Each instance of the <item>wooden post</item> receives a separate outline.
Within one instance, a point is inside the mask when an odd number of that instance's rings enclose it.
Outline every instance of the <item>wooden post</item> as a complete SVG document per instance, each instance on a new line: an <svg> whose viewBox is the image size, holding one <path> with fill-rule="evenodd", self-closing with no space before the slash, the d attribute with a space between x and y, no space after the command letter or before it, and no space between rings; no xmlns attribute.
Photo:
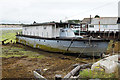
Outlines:
<svg viewBox="0 0 120 80"><path fill-rule="evenodd" d="M80 25L81 29L80 31L82 31L83 30L82 25L81 23L81 27Z"/></svg>
<svg viewBox="0 0 120 80"><path fill-rule="evenodd" d="M88 31L88 23L87 25L87 33Z"/></svg>
<svg viewBox="0 0 120 80"><path fill-rule="evenodd" d="M99 33L100 31L100 20L99 22Z"/></svg>
<svg viewBox="0 0 120 80"><path fill-rule="evenodd" d="M110 36L110 30L109 28L108 37L109 39Z"/></svg>
<svg viewBox="0 0 120 80"><path fill-rule="evenodd" d="M120 40L120 30L119 28L118 35L118 40Z"/></svg>
<svg viewBox="0 0 120 80"><path fill-rule="evenodd" d="M80 33L81 29L80 31L80 25L79 28L79 35L80 37Z"/></svg>
<svg viewBox="0 0 120 80"><path fill-rule="evenodd" d="M91 23L91 14L90 16L90 25Z"/></svg>
<svg viewBox="0 0 120 80"><path fill-rule="evenodd" d="M104 30L104 39L105 37L105 28Z"/></svg>
<svg viewBox="0 0 120 80"><path fill-rule="evenodd" d="M115 38L116 31L114 29L114 40Z"/></svg>

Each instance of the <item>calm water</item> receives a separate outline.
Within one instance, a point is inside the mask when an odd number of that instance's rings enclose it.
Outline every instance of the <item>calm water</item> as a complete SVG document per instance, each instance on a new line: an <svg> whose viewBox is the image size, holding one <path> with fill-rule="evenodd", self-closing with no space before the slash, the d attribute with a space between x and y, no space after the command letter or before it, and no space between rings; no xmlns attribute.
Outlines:
<svg viewBox="0 0 120 80"><path fill-rule="evenodd" d="M21 28L18 27L16 28L0 28L0 30L21 30L23 28L19 27Z"/></svg>

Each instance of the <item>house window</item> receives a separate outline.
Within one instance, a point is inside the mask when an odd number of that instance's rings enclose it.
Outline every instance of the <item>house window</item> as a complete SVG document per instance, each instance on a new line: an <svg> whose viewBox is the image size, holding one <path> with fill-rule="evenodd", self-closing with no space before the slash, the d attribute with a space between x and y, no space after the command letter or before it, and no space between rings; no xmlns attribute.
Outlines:
<svg viewBox="0 0 120 80"><path fill-rule="evenodd" d="M86 26L87 25L82 25L82 28L85 28ZM94 26L94 25L93 24L93 26Z"/></svg>
<svg viewBox="0 0 120 80"><path fill-rule="evenodd" d="M94 28L94 25L91 25L88 27L93 28Z"/></svg>
<svg viewBox="0 0 120 80"><path fill-rule="evenodd" d="M27 30L27 28L24 29Z"/></svg>
<svg viewBox="0 0 120 80"><path fill-rule="evenodd" d="M38 27L35 28L38 29Z"/></svg>
<svg viewBox="0 0 120 80"><path fill-rule="evenodd" d="M103 25L103 28L107 28L107 25Z"/></svg>

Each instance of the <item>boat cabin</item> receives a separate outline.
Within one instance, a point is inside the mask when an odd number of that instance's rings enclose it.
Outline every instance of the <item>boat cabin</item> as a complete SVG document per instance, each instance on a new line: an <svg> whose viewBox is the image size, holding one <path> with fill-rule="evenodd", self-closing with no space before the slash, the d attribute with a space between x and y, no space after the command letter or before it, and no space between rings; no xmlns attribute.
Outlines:
<svg viewBox="0 0 120 80"><path fill-rule="evenodd" d="M50 38L63 37L75 37L75 35L73 31L69 28L71 25L74 26L78 24L63 23L33 23L35 24L25 25L23 27L22 34L25 35L33 36L37 36L46 38Z"/></svg>

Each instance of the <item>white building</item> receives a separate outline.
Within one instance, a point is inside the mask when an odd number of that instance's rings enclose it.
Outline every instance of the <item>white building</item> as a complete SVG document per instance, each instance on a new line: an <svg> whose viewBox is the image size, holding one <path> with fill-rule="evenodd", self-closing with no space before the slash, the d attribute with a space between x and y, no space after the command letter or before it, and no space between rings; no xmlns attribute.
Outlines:
<svg viewBox="0 0 120 80"><path fill-rule="evenodd" d="M117 23L118 17L102 17L98 18L93 18L90 25L89 26L88 30L91 31L95 31L93 32L101 31L99 32L103 31L107 32L108 31L114 32L115 30L115 32L119 30L118 29L120 29L120 28L118 28L118 24Z"/></svg>

